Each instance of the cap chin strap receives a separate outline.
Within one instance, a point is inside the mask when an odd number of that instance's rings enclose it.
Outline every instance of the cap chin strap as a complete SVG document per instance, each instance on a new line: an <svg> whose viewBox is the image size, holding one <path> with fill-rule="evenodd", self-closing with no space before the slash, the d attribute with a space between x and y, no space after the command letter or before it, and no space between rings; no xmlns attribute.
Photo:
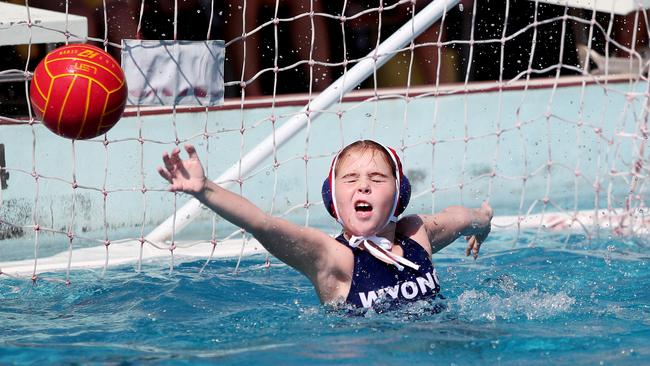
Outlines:
<svg viewBox="0 0 650 366"><path fill-rule="evenodd" d="M378 259L395 266L400 271L404 270L404 265L415 270L419 270L419 266L403 257L391 252L392 245L393 245L391 241L385 238L374 235L369 236L350 236L349 245L353 248L357 248L362 242L366 250L372 255Z"/></svg>

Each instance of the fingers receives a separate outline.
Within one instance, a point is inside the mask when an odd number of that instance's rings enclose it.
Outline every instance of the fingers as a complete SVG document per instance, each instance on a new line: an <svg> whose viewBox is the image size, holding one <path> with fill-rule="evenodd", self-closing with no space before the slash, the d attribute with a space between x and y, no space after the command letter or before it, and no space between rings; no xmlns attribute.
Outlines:
<svg viewBox="0 0 650 366"><path fill-rule="evenodd" d="M172 170L173 168L173 164L170 157L167 152L164 152L163 155L162 159L165 166L165 168L168 172Z"/></svg>
<svg viewBox="0 0 650 366"><path fill-rule="evenodd" d="M172 179L171 175L168 170L161 167L157 167L157 170L161 177L162 177L170 183L172 183Z"/></svg>
<svg viewBox="0 0 650 366"><path fill-rule="evenodd" d="M477 236L473 236L469 237L466 237L468 244L465 251L466 256L469 256L471 253L475 260L477 259L480 248L481 243L480 242L476 237Z"/></svg>
<svg viewBox="0 0 650 366"><path fill-rule="evenodd" d="M163 152L163 157L162 157L165 167L170 174L183 165L179 155L181 150L177 147L172 150L171 154L166 153L168 152Z"/></svg>
<svg viewBox="0 0 650 366"><path fill-rule="evenodd" d="M198 159L198 155L195 148L192 144L185 144L184 147L190 159Z"/></svg>
<svg viewBox="0 0 650 366"><path fill-rule="evenodd" d="M478 217L481 222L478 232L475 233L476 235L466 237L468 244L465 251L466 256L472 255L475 259L477 259L482 242L486 239L488 235L491 230L491 221L493 217L493 211L488 202L484 201L481 205L481 208L475 211L478 215Z"/></svg>
<svg viewBox="0 0 650 366"><path fill-rule="evenodd" d="M180 156L181 148L175 147L169 155L166 151L163 154L163 161L169 161L173 166L177 161L181 161ZM191 159L198 159L198 155L194 146L188 143L183 146Z"/></svg>
<svg viewBox="0 0 650 366"><path fill-rule="evenodd" d="M177 190L174 184L172 176L169 172L169 171L161 167L157 167L157 170L161 177L162 177L170 184L167 188L167 190L172 191L172 192Z"/></svg>
<svg viewBox="0 0 650 366"><path fill-rule="evenodd" d="M180 149L176 148L172 150L171 155L166 152L163 152L162 161L163 159L164 167L157 167L158 173L167 181L172 185L169 188L169 190L174 191L173 182L174 177L177 173L179 166L182 166L182 162L179 157Z"/></svg>
<svg viewBox="0 0 650 366"><path fill-rule="evenodd" d="M469 256L472 249L473 248L475 239L474 236L470 236L466 237L468 244L465 251L466 256Z"/></svg>
<svg viewBox="0 0 650 366"><path fill-rule="evenodd" d="M180 153L180 149L177 147L173 149L170 158L170 160L173 166L177 166L181 164Z"/></svg>

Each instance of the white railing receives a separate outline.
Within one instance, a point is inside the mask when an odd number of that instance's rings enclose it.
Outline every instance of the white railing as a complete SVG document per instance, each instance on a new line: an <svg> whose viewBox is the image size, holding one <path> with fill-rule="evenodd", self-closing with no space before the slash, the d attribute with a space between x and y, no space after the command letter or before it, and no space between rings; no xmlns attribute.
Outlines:
<svg viewBox="0 0 650 366"><path fill-rule="evenodd" d="M568 6L571 7L616 14L625 15L637 10L642 10L650 8L650 0L528 0L531 1L537 1L541 3L545 3Z"/></svg>

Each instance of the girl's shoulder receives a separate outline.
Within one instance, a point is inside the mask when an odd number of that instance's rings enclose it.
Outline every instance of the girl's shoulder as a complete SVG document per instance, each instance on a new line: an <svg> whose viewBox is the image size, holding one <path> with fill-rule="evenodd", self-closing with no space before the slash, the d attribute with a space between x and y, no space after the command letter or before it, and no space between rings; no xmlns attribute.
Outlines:
<svg viewBox="0 0 650 366"><path fill-rule="evenodd" d="M413 215L404 216L397 222L396 231L396 235L403 236L412 239L425 249L431 255L431 247L422 215L413 214Z"/></svg>
<svg viewBox="0 0 650 366"><path fill-rule="evenodd" d="M414 233L425 228L424 225L424 221L422 215L412 214L400 218L397 223L396 228L396 233L405 236L409 236Z"/></svg>

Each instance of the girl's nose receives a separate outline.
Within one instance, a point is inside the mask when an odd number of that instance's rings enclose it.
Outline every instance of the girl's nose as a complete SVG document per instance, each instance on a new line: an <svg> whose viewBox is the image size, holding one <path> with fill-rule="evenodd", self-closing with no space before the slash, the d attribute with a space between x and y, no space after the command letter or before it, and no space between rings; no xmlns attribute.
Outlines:
<svg viewBox="0 0 650 366"><path fill-rule="evenodd" d="M371 192L369 184L366 182L361 182L358 188L358 191L361 193L367 194Z"/></svg>

